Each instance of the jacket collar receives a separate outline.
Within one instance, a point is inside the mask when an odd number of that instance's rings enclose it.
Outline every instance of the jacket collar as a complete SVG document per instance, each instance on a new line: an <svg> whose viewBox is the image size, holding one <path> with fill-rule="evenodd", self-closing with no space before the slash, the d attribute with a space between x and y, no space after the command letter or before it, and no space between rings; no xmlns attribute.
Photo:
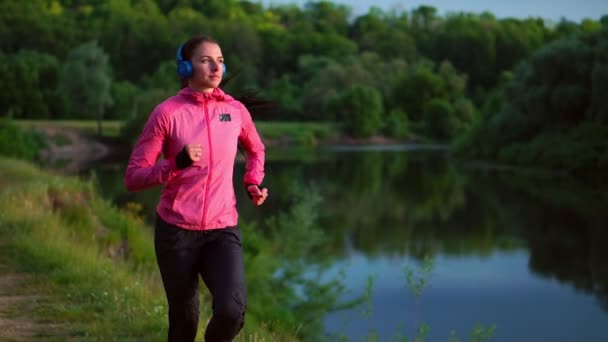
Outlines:
<svg viewBox="0 0 608 342"><path fill-rule="evenodd" d="M186 88L181 89L178 94L185 97L190 100L197 103L203 103L214 100L217 101L229 101L233 99L231 96L225 93L219 88L215 88L212 92L208 93L203 93L196 91L189 87L184 87Z"/></svg>

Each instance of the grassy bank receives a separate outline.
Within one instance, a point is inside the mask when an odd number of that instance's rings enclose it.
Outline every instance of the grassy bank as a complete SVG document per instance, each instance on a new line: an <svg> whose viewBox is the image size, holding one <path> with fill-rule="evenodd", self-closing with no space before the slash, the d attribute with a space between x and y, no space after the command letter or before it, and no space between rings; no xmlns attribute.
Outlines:
<svg viewBox="0 0 608 342"><path fill-rule="evenodd" d="M126 340L161 341L166 339L166 304L155 262L151 230L145 226L135 213L135 209L118 209L99 197L92 184L77 179L52 176L22 161L0 158L0 258L12 271L28 275L27 290L50 298L36 307L31 317L36 321L61 324L61 336L99 340ZM276 336L264 330L259 318L249 321L239 339L243 341L266 340L293 340L288 336ZM207 321L209 312L203 309L201 313L201 325ZM201 308L209 307L209 298L203 295ZM50 337L54 332L45 332Z"/></svg>
<svg viewBox="0 0 608 342"><path fill-rule="evenodd" d="M337 128L335 124L316 122L280 122L258 121L256 126L262 137L266 140L289 143L289 144L310 145L314 145L321 141L337 135Z"/></svg>

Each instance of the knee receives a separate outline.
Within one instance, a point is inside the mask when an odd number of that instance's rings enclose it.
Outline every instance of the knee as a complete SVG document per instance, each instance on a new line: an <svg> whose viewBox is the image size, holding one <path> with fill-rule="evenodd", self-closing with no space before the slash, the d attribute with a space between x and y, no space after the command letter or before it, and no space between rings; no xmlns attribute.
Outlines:
<svg viewBox="0 0 608 342"><path fill-rule="evenodd" d="M241 294L235 294L230 297L223 300L218 301L214 306L213 310L214 316L227 322L238 324L242 324L244 322L244 318L246 309L245 300Z"/></svg>

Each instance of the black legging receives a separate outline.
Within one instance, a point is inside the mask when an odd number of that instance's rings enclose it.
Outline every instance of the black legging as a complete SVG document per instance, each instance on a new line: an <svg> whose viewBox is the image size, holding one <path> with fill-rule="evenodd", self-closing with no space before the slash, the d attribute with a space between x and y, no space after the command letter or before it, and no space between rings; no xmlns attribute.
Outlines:
<svg viewBox="0 0 608 342"><path fill-rule="evenodd" d="M246 292L242 248L239 228L234 227L201 231L186 230L169 224L157 216L155 235L155 249L157 260L169 306L169 326L168 341L195 341L199 316L198 278L199 273L213 297L212 305L213 315L207 326L205 333L205 341L231 341L243 327L246 304Z"/></svg>

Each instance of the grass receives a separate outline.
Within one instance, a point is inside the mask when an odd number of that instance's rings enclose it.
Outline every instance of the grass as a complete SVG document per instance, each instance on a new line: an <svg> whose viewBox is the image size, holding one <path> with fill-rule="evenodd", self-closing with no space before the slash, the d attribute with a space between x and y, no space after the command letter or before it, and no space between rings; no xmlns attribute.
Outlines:
<svg viewBox="0 0 608 342"><path fill-rule="evenodd" d="M279 122L259 121L255 123L258 130L264 139L277 140L284 140L289 143L308 145L315 145L320 140L328 138L336 134L336 127L333 123L310 122Z"/></svg>
<svg viewBox="0 0 608 342"><path fill-rule="evenodd" d="M77 339L162 341L166 339L166 320L167 308L159 275L156 269L151 232L134 213L136 208L118 209L99 197L91 183L72 178L53 176L25 162L0 157L0 257L12 271L27 275L32 281L27 282L28 292L43 295L49 299L38 305L30 316L34 321L61 324L61 337L69 336ZM259 325L248 324L238 341L295 340L289 336L278 336ZM208 319L207 312L202 309L198 341L202 340L202 326ZM204 296L202 306L209 306L208 298ZM46 332L44 336L52 336L52 332Z"/></svg>

